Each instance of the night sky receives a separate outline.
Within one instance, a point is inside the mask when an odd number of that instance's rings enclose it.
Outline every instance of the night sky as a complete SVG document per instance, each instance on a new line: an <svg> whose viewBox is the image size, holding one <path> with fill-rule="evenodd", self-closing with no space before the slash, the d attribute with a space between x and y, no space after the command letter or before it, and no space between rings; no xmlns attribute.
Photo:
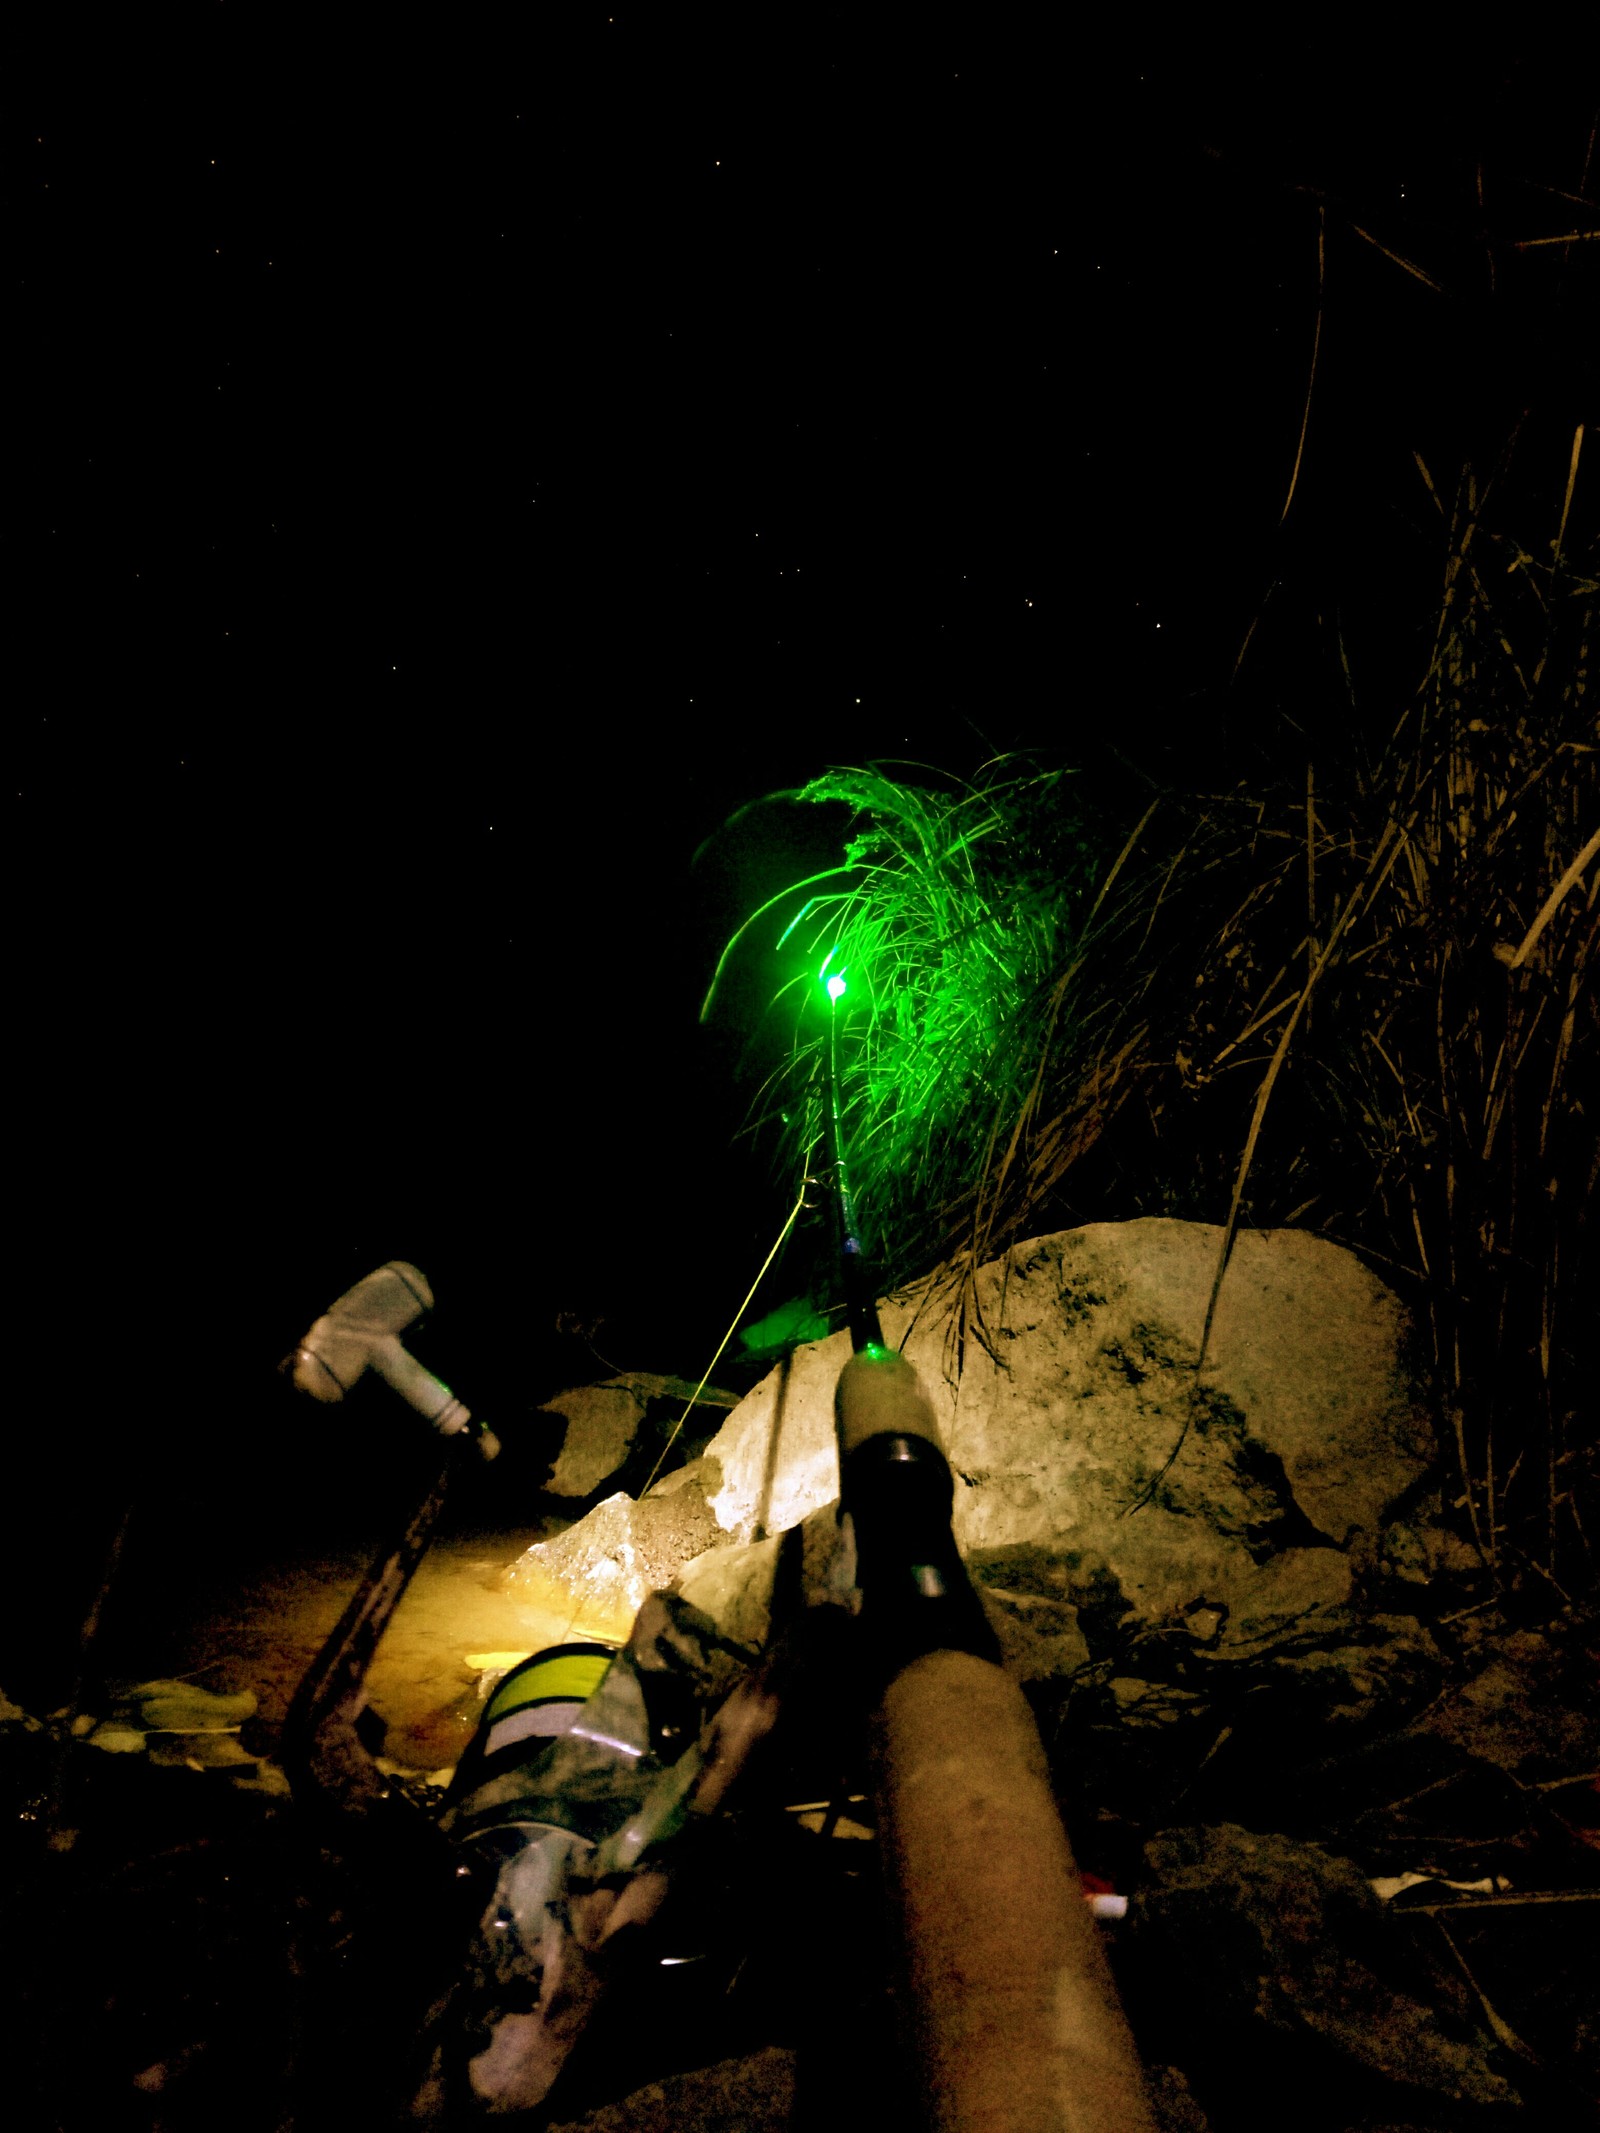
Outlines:
<svg viewBox="0 0 1600 2133"><path fill-rule="evenodd" d="M1477 157L1500 186L1483 211L1543 231L1571 215L1590 124L1582 67L1481 50L1384 67L1370 52L1079 34L1053 9L977 15L827 8L490 11L333 42L271 9L188 8L111 45L66 37L24 72L10 340L26 376L13 401L12 738L13 1371L29 1529L100 1515L132 1487L226 1521L246 1499L285 1521L371 1422L296 1417L272 1367L333 1293L388 1255L415 1258L441 1295L430 1354L474 1406L504 1414L600 1367L555 1325L562 1311L606 1319L596 1344L617 1364L698 1374L784 1215L783 1190L732 1144L750 1092L734 1078L739 1031L700 1031L695 1014L721 939L780 879L831 858L838 824L774 806L715 836L736 808L836 763L909 756L964 772L1011 746L1117 769L1202 756L1228 729L1222 685L1266 587L1338 540L1395 457L1478 449L1543 371L1555 429L1572 411L1561 351L1483 335L1344 223L1456 267ZM1297 511L1280 531L1317 317L1317 204L1332 196L1328 310Z"/></svg>

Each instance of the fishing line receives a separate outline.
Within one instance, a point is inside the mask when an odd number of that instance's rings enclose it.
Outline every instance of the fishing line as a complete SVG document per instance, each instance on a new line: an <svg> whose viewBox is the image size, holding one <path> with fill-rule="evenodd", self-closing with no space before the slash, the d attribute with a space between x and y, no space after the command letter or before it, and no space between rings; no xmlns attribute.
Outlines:
<svg viewBox="0 0 1600 2133"><path fill-rule="evenodd" d="M807 1193L813 1182L807 1163L798 1197L753 1283L742 1301L695 1390L673 1428L639 1494L642 1498L648 1491L727 1347L806 1202Z"/></svg>

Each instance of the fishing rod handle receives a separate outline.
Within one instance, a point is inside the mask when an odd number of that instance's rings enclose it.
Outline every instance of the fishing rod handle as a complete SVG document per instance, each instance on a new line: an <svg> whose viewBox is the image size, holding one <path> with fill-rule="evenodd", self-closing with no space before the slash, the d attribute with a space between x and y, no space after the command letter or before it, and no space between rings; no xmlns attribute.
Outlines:
<svg viewBox="0 0 1600 2133"><path fill-rule="evenodd" d="M933 1415L913 1367L898 1353L874 1342L855 1354L839 1376L836 1401L841 1506L861 1616L861 1652L870 1691L920 1653L956 1648L998 1662L999 1646L965 1569L951 1529L953 1482Z"/></svg>
<svg viewBox="0 0 1600 2133"><path fill-rule="evenodd" d="M950 1521L954 1485L934 1419L913 1369L900 1354L874 1342L856 1353L839 1376L836 1410L840 1466L840 1499L862 1619L862 1653L871 1686L879 1685L913 1657L933 1649L960 1649L997 1662L1000 1650L956 1547Z"/></svg>
<svg viewBox="0 0 1600 2133"><path fill-rule="evenodd" d="M862 1621L877 1685L872 1709L873 1781L889 1898L906 1977L915 2056L929 2125L938 2133L1156 2133L1139 2063L1051 1789L1047 1762L1026 1697L998 1663L998 1648L955 1545L949 1518L953 1487L935 1419L913 1367L896 1352L874 1347L852 1357L842 1370L835 1399L843 1505L854 1527Z"/></svg>
<svg viewBox="0 0 1600 2133"><path fill-rule="evenodd" d="M1042 1745L1022 1690L999 1667L969 1653L939 1650L913 1660L890 1681L872 1718L873 1782L889 1904L907 1987L910 2036L928 2124L938 2133L1157 2133L1140 2064L1053 1797Z"/></svg>

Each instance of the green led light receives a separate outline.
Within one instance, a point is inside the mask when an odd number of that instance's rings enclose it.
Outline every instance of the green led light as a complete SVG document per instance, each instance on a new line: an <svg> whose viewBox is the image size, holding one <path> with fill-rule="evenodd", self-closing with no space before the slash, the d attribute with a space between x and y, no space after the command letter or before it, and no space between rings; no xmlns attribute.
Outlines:
<svg viewBox="0 0 1600 2133"><path fill-rule="evenodd" d="M836 973L826 977L826 989L831 1000L837 1001L845 992L847 988L845 979L841 974Z"/></svg>

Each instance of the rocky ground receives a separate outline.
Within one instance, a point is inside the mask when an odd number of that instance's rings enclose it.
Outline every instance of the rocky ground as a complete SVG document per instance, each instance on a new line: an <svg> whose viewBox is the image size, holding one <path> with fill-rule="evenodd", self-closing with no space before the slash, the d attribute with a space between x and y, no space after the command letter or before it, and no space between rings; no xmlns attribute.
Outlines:
<svg viewBox="0 0 1600 2133"><path fill-rule="evenodd" d="M1311 2133L1592 2125L1600 2092L1600 1697L1600 1611L1525 1568L1490 1573L1451 1508L1407 1372L1406 1327L1391 1296L1346 1253L1297 1232L1242 1238L1199 1381L1193 1359L1214 1260L1215 1231L1151 1221L1041 1238L980 1275L961 1349L940 1298L891 1299L885 1321L932 1389L958 1477L956 1528L1008 1658L1032 1699L1080 1867L1129 1905L1104 1931L1166 2129L1234 2133L1291 2119ZM261 1700L233 1734L150 1730L119 1754L8 1705L0 1714L8 1890L33 1962L10 2051L14 2096L42 2127L376 2126L388 2066L404 2049L428 1968L428 1928L394 1876L300 1819L275 1782L271 1752L287 1679L342 1602L349 1565L263 1589L226 1624L236 1663L203 1676L209 1688ZM692 1961L642 1966L618 1992L553 2099L547 2123L594 2133L911 2125L856 1727L823 1682L711 1856L686 1869L674 1932ZM742 1644L759 1645L783 1604L837 1609L831 1399L840 1338L801 1348L647 1491L654 1380L574 1401L551 1528L534 1547L464 1545L426 1565L411 1629L400 1616L373 1692L394 1762L416 1772L451 1760L476 1699L466 1660L625 1620L652 1586L677 1585ZM138 1735L151 1704L86 1715Z"/></svg>

